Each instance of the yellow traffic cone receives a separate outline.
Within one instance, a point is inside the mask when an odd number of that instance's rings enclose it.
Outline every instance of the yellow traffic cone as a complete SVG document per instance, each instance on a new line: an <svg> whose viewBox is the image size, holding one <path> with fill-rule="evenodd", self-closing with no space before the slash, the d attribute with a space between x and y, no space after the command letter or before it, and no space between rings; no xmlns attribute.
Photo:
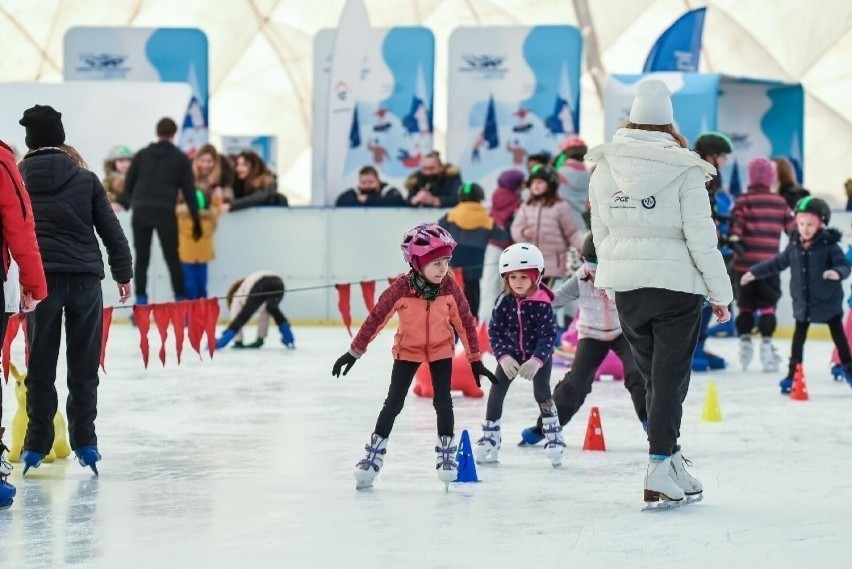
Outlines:
<svg viewBox="0 0 852 569"><path fill-rule="evenodd" d="M702 420L709 422L718 422L722 421L722 416L719 405L715 381L710 381L708 383L705 401L702 414Z"/></svg>

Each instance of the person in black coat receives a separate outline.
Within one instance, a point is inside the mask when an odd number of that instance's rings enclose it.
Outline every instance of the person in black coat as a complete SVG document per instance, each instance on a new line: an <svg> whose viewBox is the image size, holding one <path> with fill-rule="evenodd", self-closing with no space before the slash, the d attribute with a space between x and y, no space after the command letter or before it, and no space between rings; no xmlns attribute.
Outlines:
<svg viewBox="0 0 852 569"><path fill-rule="evenodd" d="M841 281L850 276L850 266L839 244L842 235L835 229L826 227L830 217L830 208L824 200L810 196L802 199L795 206L797 228L791 231L789 243L785 250L774 258L754 265L741 279L742 285L777 274L786 269L791 268L790 293L792 298L795 324L788 375L780 384L783 393L788 393L792 387L796 367L803 362L803 348L810 322L828 324L832 339L838 351L841 369L834 371L852 384L852 358L842 324L844 294Z"/></svg>
<svg viewBox="0 0 852 569"><path fill-rule="evenodd" d="M402 207L407 204L398 190L381 181L377 170L370 165L360 168L358 186L347 190L338 196L335 205L339 207Z"/></svg>
<svg viewBox="0 0 852 569"><path fill-rule="evenodd" d="M178 227L175 211L178 200L178 191L181 191L193 222L193 239L197 241L203 236L198 207L195 197L195 180L189 158L172 143L178 130L175 121L163 117L156 126L158 141L139 151L134 157L125 179L125 196L132 210L132 225L136 258L135 268L137 304L148 304L147 272L150 261L150 252L153 233L156 230L168 269L175 299L183 299L185 295L182 269L178 253Z"/></svg>
<svg viewBox="0 0 852 569"><path fill-rule="evenodd" d="M427 154L423 159L421 165L421 170L410 175L405 184L409 194L407 201L411 207L440 207L445 208L454 207L458 202L458 192L461 186L461 177L458 168L450 164L442 164L438 151L434 151Z"/></svg>
<svg viewBox="0 0 852 569"><path fill-rule="evenodd" d="M55 384L63 316L65 321L68 395L67 406L69 441L81 464L90 467L97 473L95 463L100 459L94 422L97 414L98 369L101 351L103 307L101 281L104 277L103 259L96 232L105 246L113 280L117 282L120 301L125 303L131 295L132 259L128 243L100 181L94 173L84 168L81 159L74 149L64 144L65 136L60 114L50 106L36 106L26 111L20 122L27 130L26 143L31 150L19 165L32 205L36 234L48 287L48 295L27 318L27 330L30 353L26 383L29 421L21 460L25 463L24 474L30 467L37 467L50 451L54 440L54 418L58 406Z"/></svg>

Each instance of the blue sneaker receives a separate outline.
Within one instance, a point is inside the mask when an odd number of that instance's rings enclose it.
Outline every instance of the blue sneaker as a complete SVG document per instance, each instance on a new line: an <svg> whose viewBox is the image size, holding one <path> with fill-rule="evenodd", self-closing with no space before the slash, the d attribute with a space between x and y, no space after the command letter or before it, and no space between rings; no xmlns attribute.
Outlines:
<svg viewBox="0 0 852 569"><path fill-rule="evenodd" d="M703 352L708 362L709 368L712 370L720 370L726 368L726 361L721 357L711 353Z"/></svg>
<svg viewBox="0 0 852 569"><path fill-rule="evenodd" d="M709 363L707 359L696 351L696 353L693 357L691 367L692 371L705 372L709 370Z"/></svg>
<svg viewBox="0 0 852 569"><path fill-rule="evenodd" d="M533 446L545 439L542 429L536 426L524 429L522 432L522 440L517 446Z"/></svg>
<svg viewBox="0 0 852 569"><path fill-rule="evenodd" d="M294 336L291 329L290 324L285 322L279 325L279 330L281 334L282 342L287 348L291 349L295 349L294 340Z"/></svg>
<svg viewBox="0 0 852 569"><path fill-rule="evenodd" d="M846 376L844 372L842 364L834 364L831 369L831 373L834 380L839 382L840 381L846 381Z"/></svg>
<svg viewBox="0 0 852 569"><path fill-rule="evenodd" d="M779 382L779 386L781 389L781 393L787 395L791 393L794 381L792 377L788 376Z"/></svg>
<svg viewBox="0 0 852 569"><path fill-rule="evenodd" d="M233 340L237 333L230 329L226 329L222 334L220 338L217 339L215 346L217 350L221 349L225 347Z"/></svg>
<svg viewBox="0 0 852 569"><path fill-rule="evenodd" d="M8 509L12 505L16 492L16 488L4 480L0 478L0 510Z"/></svg>
<svg viewBox="0 0 852 569"><path fill-rule="evenodd" d="M30 468L38 468L41 464L46 455L44 453L40 453L28 450L24 450L21 456L21 460L25 465L21 476L25 475Z"/></svg>
<svg viewBox="0 0 852 569"><path fill-rule="evenodd" d="M102 458L98 451L96 446L86 446L75 450L75 453L81 466L87 466L92 469L96 476L100 476L96 466L96 462Z"/></svg>

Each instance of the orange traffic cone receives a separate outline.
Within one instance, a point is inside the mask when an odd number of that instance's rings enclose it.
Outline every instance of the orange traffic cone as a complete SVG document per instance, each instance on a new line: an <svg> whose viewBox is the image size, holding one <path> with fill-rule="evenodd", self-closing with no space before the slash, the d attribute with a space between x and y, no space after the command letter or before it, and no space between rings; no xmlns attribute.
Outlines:
<svg viewBox="0 0 852 569"><path fill-rule="evenodd" d="M804 373L802 369L802 364L797 364L794 376L794 380L792 390L790 396L791 399L801 401L807 401L809 397L806 383Z"/></svg>
<svg viewBox="0 0 852 569"><path fill-rule="evenodd" d="M589 419L584 442L583 450L601 451L605 451L605 444L600 417L600 415L598 407L592 407Z"/></svg>
<svg viewBox="0 0 852 569"><path fill-rule="evenodd" d="M477 335L480 351L481 354L489 353L493 353L490 343L488 333L488 328L486 322L481 322L477 329Z"/></svg>

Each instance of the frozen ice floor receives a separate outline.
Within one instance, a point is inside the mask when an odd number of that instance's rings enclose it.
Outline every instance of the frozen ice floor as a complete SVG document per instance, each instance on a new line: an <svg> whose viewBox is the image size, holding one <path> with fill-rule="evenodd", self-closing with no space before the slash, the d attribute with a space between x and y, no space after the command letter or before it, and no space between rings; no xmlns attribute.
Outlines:
<svg viewBox="0 0 852 569"><path fill-rule="evenodd" d="M0 568L82 565L97 567L278 567L309 568L362 567L485 568L584 567L787 568L852 566L852 388L832 381L827 372L828 343L816 343L806 349L811 401L798 404L778 394L776 375L730 371L695 375L685 409L682 444L705 488L705 502L666 512L640 513L647 446L621 383L599 382L579 416L565 431L568 448L562 469L552 469L539 448L516 448L518 432L534 418L531 384L519 381L509 393L504 418L505 445L500 464L479 468L480 484L452 485L446 494L433 469L434 417L430 402L411 395L390 441L386 467L373 490L356 492L350 473L371 431L387 387L392 333L385 331L345 379L332 380L329 369L347 345L346 333L336 328L297 328L298 351L289 352L274 340L260 351L223 351L211 364L185 352L183 366L174 365L172 344L166 369L155 359L159 341L152 332L152 364L146 373L137 352L136 330L120 324L112 327L107 376L102 377L98 426L103 457L100 479L70 460L43 466L22 480L20 464L10 479L19 492L13 508L0 513ZM580 451L591 404L600 406L608 452ZM457 433L466 427L476 439L485 400L455 398ZM706 384L716 379L724 422L704 423L700 419ZM711 340L712 347L735 361L736 340ZM6 425L10 424L15 405L12 384L6 386ZM778 342L783 354L789 342Z"/></svg>

